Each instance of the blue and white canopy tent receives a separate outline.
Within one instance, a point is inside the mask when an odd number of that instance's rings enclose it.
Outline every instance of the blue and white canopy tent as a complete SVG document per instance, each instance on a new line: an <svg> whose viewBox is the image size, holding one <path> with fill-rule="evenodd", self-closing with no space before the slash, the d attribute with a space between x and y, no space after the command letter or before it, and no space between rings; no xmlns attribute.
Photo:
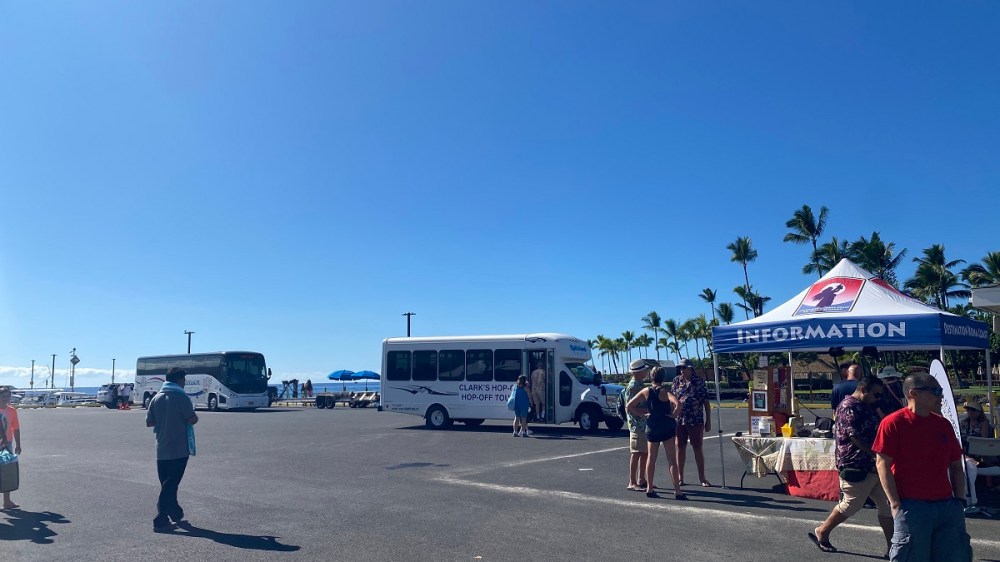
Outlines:
<svg viewBox="0 0 1000 562"><path fill-rule="evenodd" d="M992 396L992 369L989 351L989 332L986 324L936 309L903 294L884 281L844 259L819 280L787 302L756 318L726 326L712 327L712 340L716 388L719 384L718 353L779 352L788 353L790 362L793 351L826 352L832 348L858 350L872 345L881 350L938 350L943 363L945 349L986 350L987 382L989 391ZM721 403L717 389L717 406Z"/></svg>

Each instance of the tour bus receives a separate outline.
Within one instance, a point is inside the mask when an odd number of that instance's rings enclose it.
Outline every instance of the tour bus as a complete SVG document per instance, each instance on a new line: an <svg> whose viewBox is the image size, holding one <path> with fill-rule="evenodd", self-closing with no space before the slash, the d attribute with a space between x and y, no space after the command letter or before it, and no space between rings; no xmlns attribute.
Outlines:
<svg viewBox="0 0 1000 562"><path fill-rule="evenodd" d="M221 409L252 409L268 406L267 382L271 374L261 353L240 351L226 351L222 352L161 356L139 357L137 364L132 400L140 400L143 407L148 407L149 401L161 388L168 369L174 367L182 368L187 372L185 391L196 407L203 406L212 412Z"/></svg>
<svg viewBox="0 0 1000 562"><path fill-rule="evenodd" d="M533 389L539 396L542 423L577 422L584 431L595 432L602 421L614 432L622 428L624 422L615 414L621 386L603 383L587 365L591 360L591 351L586 342L568 335L551 333L521 335L387 338L383 341L382 364L381 407L385 410L423 416L428 427L437 429L449 427L455 420L473 427L488 419L513 420L513 413L507 407L507 401L519 375L531 376L537 369L544 369L544 389Z"/></svg>

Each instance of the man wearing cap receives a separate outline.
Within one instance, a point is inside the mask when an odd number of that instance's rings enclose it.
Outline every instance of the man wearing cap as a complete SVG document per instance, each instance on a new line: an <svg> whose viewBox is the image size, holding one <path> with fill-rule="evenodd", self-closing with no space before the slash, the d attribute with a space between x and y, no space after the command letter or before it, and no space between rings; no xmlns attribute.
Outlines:
<svg viewBox="0 0 1000 562"><path fill-rule="evenodd" d="M884 386L884 391L881 399L876 405L876 411L879 415L882 418L902 408L906 407L906 402L903 398L902 387L902 376L892 365L887 365L878 373L878 379L882 381Z"/></svg>
<svg viewBox="0 0 1000 562"><path fill-rule="evenodd" d="M634 491L646 491L645 468L648 455L648 449L645 428L645 404L642 405L639 417L630 412L626 414L629 431L629 476L627 489ZM626 387L626 404L644 389L644 383L650 371L651 364L649 360L638 359L632 362L629 369L632 378Z"/></svg>
<svg viewBox="0 0 1000 562"><path fill-rule="evenodd" d="M891 414L881 421L872 449L877 455L877 469L894 518L894 529L890 558L895 561L969 561L972 555L969 535L966 531L964 510L965 498L965 480L962 449L950 422L935 412L940 411L943 393L941 386L929 373L918 373L905 378L903 387L908 406Z"/></svg>
<svg viewBox="0 0 1000 562"><path fill-rule="evenodd" d="M841 382L834 386L831 395L831 408L835 413L840 403L844 398L853 394L856 388L860 370L860 366L855 364L845 363L841 365L842 377L846 366L846 378Z"/></svg>
<svg viewBox="0 0 1000 562"><path fill-rule="evenodd" d="M680 484L684 485L684 474L686 450L689 439L694 454L701 486L706 487L712 486L705 476L703 445L704 434L711 429L710 418L711 406L705 381L695 373L694 364L688 359L682 359L679 366L679 374L672 382L671 393L675 395L680 403L680 414L677 419L676 441L677 451L677 460Z"/></svg>

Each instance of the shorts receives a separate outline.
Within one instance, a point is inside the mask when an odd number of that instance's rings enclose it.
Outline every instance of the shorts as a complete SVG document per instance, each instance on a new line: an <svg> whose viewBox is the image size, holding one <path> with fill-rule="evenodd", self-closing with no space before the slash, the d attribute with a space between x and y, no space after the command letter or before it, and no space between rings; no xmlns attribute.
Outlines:
<svg viewBox="0 0 1000 562"><path fill-rule="evenodd" d="M646 435L644 431L638 431L636 432L630 432L629 445L630 453L638 453L645 454L648 452Z"/></svg>
<svg viewBox="0 0 1000 562"><path fill-rule="evenodd" d="M661 421L656 422L656 425L661 425L664 427L653 427L652 418L647 419L646 436L648 442L654 443L658 443L672 439L676 436L676 423L673 417L666 417Z"/></svg>
<svg viewBox="0 0 1000 562"><path fill-rule="evenodd" d="M544 404L544 393L540 390L533 390L531 393L531 397L535 404Z"/></svg>
<svg viewBox="0 0 1000 562"><path fill-rule="evenodd" d="M836 507L845 517L851 517L862 509L866 499L870 497L876 505L878 517L893 517L883 488L877 473L872 472L867 475L865 479L858 482L849 482L840 477L840 489L843 497Z"/></svg>

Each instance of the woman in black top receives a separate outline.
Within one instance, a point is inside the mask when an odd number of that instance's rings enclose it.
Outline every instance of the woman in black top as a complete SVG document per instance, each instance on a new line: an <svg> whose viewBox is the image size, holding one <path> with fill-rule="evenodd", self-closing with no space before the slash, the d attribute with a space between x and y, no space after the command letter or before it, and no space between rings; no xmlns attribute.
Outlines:
<svg viewBox="0 0 1000 562"><path fill-rule="evenodd" d="M643 417L642 403L645 403L646 434L648 443L648 452L646 468L647 497L654 498L659 497L654 489L653 480L658 449L662 442L665 453L676 499L686 499L679 486L679 474L676 459L676 447L674 438L676 433L676 422L674 417L680 407L679 401L664 384L666 377L666 369L656 366L651 372L653 386L642 390L629 401L626 408L634 416Z"/></svg>

